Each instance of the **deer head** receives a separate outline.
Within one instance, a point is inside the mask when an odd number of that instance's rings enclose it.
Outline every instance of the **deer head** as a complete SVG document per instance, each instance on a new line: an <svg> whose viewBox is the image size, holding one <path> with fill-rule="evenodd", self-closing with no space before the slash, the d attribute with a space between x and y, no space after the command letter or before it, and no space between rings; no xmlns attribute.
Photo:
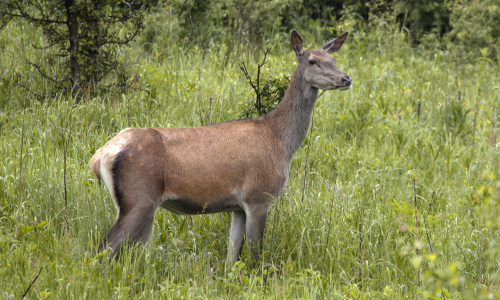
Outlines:
<svg viewBox="0 0 500 300"><path fill-rule="evenodd" d="M352 78L346 74L337 67L335 63L335 59L331 54L340 49L348 34L348 32L346 32L337 38L331 41L326 43L318 49L304 49L302 39L294 29L291 36L291 44L299 64L297 66L302 72L304 80L312 87L320 89L330 90L334 89L343 90L349 89L352 85Z"/></svg>

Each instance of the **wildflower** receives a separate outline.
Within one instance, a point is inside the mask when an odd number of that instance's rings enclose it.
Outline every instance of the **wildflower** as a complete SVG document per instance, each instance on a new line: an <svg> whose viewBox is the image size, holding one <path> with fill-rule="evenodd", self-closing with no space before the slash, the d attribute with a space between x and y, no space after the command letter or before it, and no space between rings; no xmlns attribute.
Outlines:
<svg viewBox="0 0 500 300"><path fill-rule="evenodd" d="M237 77L237 74L235 74L235 77Z"/></svg>
<svg viewBox="0 0 500 300"><path fill-rule="evenodd" d="M425 83L426 87L428 84L426 81Z"/></svg>
<svg viewBox="0 0 500 300"><path fill-rule="evenodd" d="M403 157L403 155L400 156Z"/></svg>
<svg viewBox="0 0 500 300"><path fill-rule="evenodd" d="M167 80L165 77L164 81L166 82Z"/></svg>
<svg viewBox="0 0 500 300"><path fill-rule="evenodd" d="M117 114L116 117L119 117Z"/></svg>
<svg viewBox="0 0 500 300"><path fill-rule="evenodd" d="M414 89L416 90L417 88L415 85Z"/></svg>
<svg viewBox="0 0 500 300"><path fill-rule="evenodd" d="M381 199L385 198L383 197L382 195Z"/></svg>
<svg viewBox="0 0 500 300"><path fill-rule="evenodd" d="M405 90L406 88L404 85L403 89Z"/></svg>
<svg viewBox="0 0 500 300"><path fill-rule="evenodd" d="M407 106L406 110L408 111L409 109Z"/></svg>
<svg viewBox="0 0 500 300"><path fill-rule="evenodd" d="M462 181L465 183L465 180Z"/></svg>
<svg viewBox="0 0 500 300"><path fill-rule="evenodd" d="M52 118L51 114L50 117L51 118Z"/></svg>
<svg viewBox="0 0 500 300"><path fill-rule="evenodd" d="M329 154L330 153L326 153L327 157Z"/></svg>
<svg viewBox="0 0 500 300"><path fill-rule="evenodd" d="M447 163L446 159L444 162Z"/></svg>
<svg viewBox="0 0 500 300"><path fill-rule="evenodd" d="M470 186L471 189L474 187Z"/></svg>
<svg viewBox="0 0 500 300"><path fill-rule="evenodd" d="M465 168L465 170L468 170L468 168Z"/></svg>
<svg viewBox="0 0 500 300"><path fill-rule="evenodd" d="M33 68L31 68L31 73L33 70Z"/></svg>
<svg viewBox="0 0 500 300"><path fill-rule="evenodd" d="M382 93L382 91L379 92Z"/></svg>
<svg viewBox="0 0 500 300"><path fill-rule="evenodd" d="M394 113L394 118L398 119L397 118L396 113L395 115Z"/></svg>
<svg viewBox="0 0 500 300"><path fill-rule="evenodd" d="M377 107L378 109L378 105L374 105Z"/></svg>
<svg viewBox="0 0 500 300"><path fill-rule="evenodd" d="M459 87L461 84L459 81L458 83Z"/></svg>
<svg viewBox="0 0 500 300"><path fill-rule="evenodd" d="M489 120L486 122L489 124L492 122Z"/></svg>

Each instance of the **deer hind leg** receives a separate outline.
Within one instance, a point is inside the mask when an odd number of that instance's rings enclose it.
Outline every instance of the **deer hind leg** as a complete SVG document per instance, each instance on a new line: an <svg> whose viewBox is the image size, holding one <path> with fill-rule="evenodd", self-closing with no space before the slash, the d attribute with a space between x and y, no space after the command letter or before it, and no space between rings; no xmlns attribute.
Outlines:
<svg viewBox="0 0 500 300"><path fill-rule="evenodd" d="M241 252L244 239L244 235L246 230L246 215L244 211L234 211L232 214L232 221L231 225L229 241L228 245L227 262L231 265L235 263L238 259Z"/></svg>
<svg viewBox="0 0 500 300"><path fill-rule="evenodd" d="M152 228L156 206L147 206L145 207L137 207L126 213L120 212L120 213L115 223L106 236L101 242L99 246L99 251L106 249L110 249L114 255L119 251L122 244L127 240L134 244L146 244L149 240Z"/></svg>
<svg viewBox="0 0 500 300"><path fill-rule="evenodd" d="M151 233L154 216L156 210L161 201L162 185L160 179L141 174L138 176L134 173L121 173L115 169L113 178L114 186L114 193L112 193L119 210L117 220L99 246L99 250L110 249L113 253L117 253L123 243L127 240L134 244L140 243L147 244ZM142 170L138 169L136 173Z"/></svg>

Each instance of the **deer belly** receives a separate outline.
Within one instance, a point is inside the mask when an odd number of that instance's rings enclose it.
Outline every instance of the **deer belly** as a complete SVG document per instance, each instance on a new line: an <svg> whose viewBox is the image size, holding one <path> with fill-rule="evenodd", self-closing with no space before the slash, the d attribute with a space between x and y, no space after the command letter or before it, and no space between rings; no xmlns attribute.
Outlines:
<svg viewBox="0 0 500 300"><path fill-rule="evenodd" d="M187 198L176 197L172 196L166 196L160 206L166 209L179 214L206 214L222 212L226 212L242 210L235 196L231 196L210 201L199 201Z"/></svg>

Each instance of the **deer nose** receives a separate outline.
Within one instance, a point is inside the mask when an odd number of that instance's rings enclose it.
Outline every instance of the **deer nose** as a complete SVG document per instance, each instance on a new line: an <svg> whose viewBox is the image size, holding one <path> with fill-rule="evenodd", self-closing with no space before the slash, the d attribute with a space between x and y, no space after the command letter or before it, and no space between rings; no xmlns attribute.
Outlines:
<svg viewBox="0 0 500 300"><path fill-rule="evenodd" d="M342 82L345 84L343 85L347 87L350 86L352 83L352 79L348 76L344 76L346 77L342 77Z"/></svg>

